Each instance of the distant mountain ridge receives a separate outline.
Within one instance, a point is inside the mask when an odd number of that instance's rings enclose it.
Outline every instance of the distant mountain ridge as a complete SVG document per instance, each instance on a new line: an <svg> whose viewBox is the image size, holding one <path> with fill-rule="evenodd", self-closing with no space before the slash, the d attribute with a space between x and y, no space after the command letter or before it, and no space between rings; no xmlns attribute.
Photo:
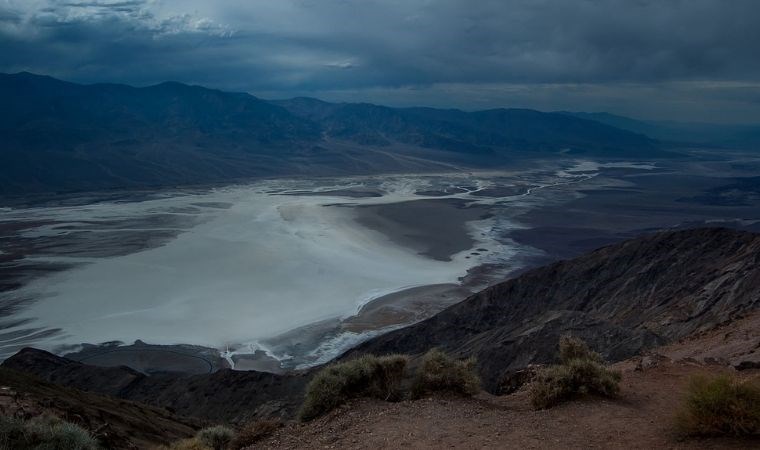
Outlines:
<svg viewBox="0 0 760 450"><path fill-rule="evenodd" d="M267 102L245 93L234 93L171 82L140 88L116 84L81 85L29 73L0 74L0 96L4 99L0 114L0 195L41 192L224 182L260 176L349 174L442 169L454 165L465 167L491 167L523 158L576 154L609 157L655 157L664 155L656 140L594 121L560 114L520 109L501 109L473 112L424 108L396 108L360 103L329 103L306 98Z"/></svg>
<svg viewBox="0 0 760 450"><path fill-rule="evenodd" d="M595 121L621 129L643 134L658 140L688 145L693 145L697 144L706 146L756 150L760 148L760 125L742 124L719 124L666 121L659 121L639 120L603 112L590 113L586 112L573 112L561 111L558 113Z"/></svg>
<svg viewBox="0 0 760 450"><path fill-rule="evenodd" d="M549 152L566 151L598 155L603 154L621 156L647 156L658 149L655 141L643 135L625 131L594 121L582 120L563 114L547 113L526 109L497 109L469 112L455 109L413 108L394 108L365 103L330 103L311 98L300 97L292 99L272 102L285 108L295 115L319 123L327 136L373 145L390 145L393 141L428 148L436 148L455 152L497 154L507 151L520 152Z"/></svg>
<svg viewBox="0 0 760 450"><path fill-rule="evenodd" d="M261 174L274 167L284 153L298 151L308 142L318 139L319 130L313 123L297 118L281 108L246 94L229 93L176 83L164 83L143 89L114 84L80 85L40 76L24 73L15 75L0 75L0 96L4 99L0 115L0 134L3 143L0 152L1 172L4 181L0 186L0 193L21 191L82 189L196 182L246 175Z"/></svg>

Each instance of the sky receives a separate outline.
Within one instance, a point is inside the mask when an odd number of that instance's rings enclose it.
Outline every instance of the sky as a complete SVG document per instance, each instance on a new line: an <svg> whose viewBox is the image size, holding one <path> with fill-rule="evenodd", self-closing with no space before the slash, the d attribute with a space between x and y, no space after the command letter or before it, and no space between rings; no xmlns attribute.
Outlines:
<svg viewBox="0 0 760 450"><path fill-rule="evenodd" d="M263 98L286 98L305 95L332 101L369 102L398 106L454 107L469 110L522 106L541 110L604 111L645 119L735 123L760 123L760 1L752 0L167 0L0 0L0 73L28 71L82 83L113 82L142 86L170 80L234 91L244 91Z"/></svg>

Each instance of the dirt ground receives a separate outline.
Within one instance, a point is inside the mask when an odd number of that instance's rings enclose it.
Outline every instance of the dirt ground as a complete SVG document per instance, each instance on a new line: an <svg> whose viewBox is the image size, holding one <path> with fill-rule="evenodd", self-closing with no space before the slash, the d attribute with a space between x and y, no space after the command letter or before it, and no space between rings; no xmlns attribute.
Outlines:
<svg viewBox="0 0 760 450"><path fill-rule="evenodd" d="M693 375L735 372L731 365L744 360L757 360L760 337L759 315L755 314L726 326L659 349L648 356L623 362L615 366L623 372L620 397L615 399L588 398L567 403L548 410L536 411L531 408L527 390L523 389L511 395L499 397L483 393L472 399L442 397L396 403L388 403L375 400L358 400L308 424L290 423L254 448L327 448L344 449L410 448L429 449L455 448L470 449L590 449L594 448L615 449L713 449L722 448L737 449L760 448L760 437L753 439L683 439L674 432L673 418L681 406L689 380ZM760 369L736 371L742 377L760 377Z"/></svg>

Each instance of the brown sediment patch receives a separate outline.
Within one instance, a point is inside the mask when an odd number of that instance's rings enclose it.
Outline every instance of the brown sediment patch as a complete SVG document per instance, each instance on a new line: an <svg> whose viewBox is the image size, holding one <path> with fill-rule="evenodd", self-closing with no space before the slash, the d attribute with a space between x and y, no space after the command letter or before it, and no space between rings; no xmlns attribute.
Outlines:
<svg viewBox="0 0 760 450"><path fill-rule="evenodd" d="M449 306L462 300L472 294L471 290L456 284L435 284L405 289L376 298L365 305L354 315L343 319L334 318L312 323L289 331L273 338L263 340L262 343L276 354L296 355L292 358L281 362L259 350L251 354L237 354L233 356L236 369L282 373L292 368L315 363L315 357L308 352L323 343L347 333L369 337L374 333L386 331L394 328L412 324L430 317ZM347 351L347 347L338 351Z"/></svg>
<svg viewBox="0 0 760 450"><path fill-rule="evenodd" d="M470 249L475 245L475 241L469 234L466 226L468 222L490 218L490 206L475 205L468 201L457 199L426 199L387 204L359 206L353 209L357 215L355 220L361 225L381 233L397 244L410 248L425 256L442 261L450 261L452 256L461 251Z"/></svg>
<svg viewBox="0 0 760 450"><path fill-rule="evenodd" d="M360 332L370 331L401 324L410 324L428 318L449 306L462 300L472 294L470 290L455 284L438 284L410 288L389 294L378 298L364 305L357 314L342 321L342 328L347 331Z"/></svg>

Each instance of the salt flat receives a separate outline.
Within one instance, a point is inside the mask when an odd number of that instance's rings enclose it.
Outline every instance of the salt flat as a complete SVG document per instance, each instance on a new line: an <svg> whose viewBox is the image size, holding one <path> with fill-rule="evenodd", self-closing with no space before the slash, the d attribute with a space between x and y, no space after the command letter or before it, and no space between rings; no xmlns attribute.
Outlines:
<svg viewBox="0 0 760 450"><path fill-rule="evenodd" d="M374 326L364 334L353 325L350 331L314 333L315 342L276 346L276 337L320 321L350 317L371 300L414 287L461 283L471 270L484 264L507 265L522 248L503 238L510 229L521 227L506 214L483 214L493 207L517 211L546 200L535 194L545 188L586 180L596 175L601 166L581 161L554 170L531 173L471 173L306 180L269 180L246 185L192 191L164 192L134 200L107 201L71 206L17 208L3 212L2 222L28 222L18 237L39 244L22 260L25 264L65 264L67 269L53 271L3 295L3 301L23 303L4 328L15 337L2 343L5 353L26 344L59 351L84 343L144 341L157 344L192 344L228 350L227 356L264 350L277 359L295 358L294 351L309 355L312 361L321 361L384 329ZM447 236L432 236L426 243L424 230L413 228L432 226L435 221L451 221L438 229ZM521 185L498 196L476 195L482 190ZM459 214L456 208L469 208L477 213ZM376 219L366 227L368 213ZM414 221L415 214L430 214ZM414 208L418 200L426 208Z"/></svg>

